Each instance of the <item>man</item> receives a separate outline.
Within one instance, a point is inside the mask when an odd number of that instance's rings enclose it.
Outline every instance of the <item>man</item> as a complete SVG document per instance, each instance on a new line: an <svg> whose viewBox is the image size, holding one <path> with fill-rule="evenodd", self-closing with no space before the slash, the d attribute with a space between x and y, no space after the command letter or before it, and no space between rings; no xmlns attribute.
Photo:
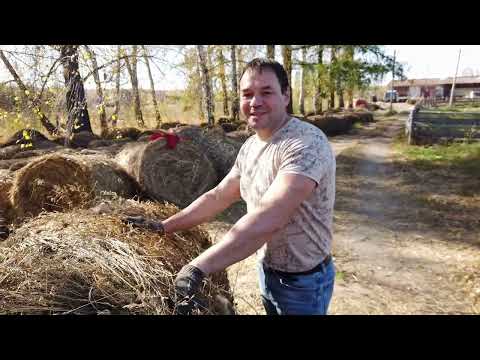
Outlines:
<svg viewBox="0 0 480 360"><path fill-rule="evenodd" d="M286 112L290 96L288 78L283 66L273 60L255 59L246 65L240 81L241 97L241 110L255 134L246 141L240 150L233 168L218 186L204 194L186 208L161 223L143 220L135 220L139 226L148 226L168 232L187 229L209 220L241 198L247 202L247 214L237 221L221 241L212 246L183 268L177 276L175 284L177 293L190 299L196 295L205 276L223 270L257 252L259 263L258 267L262 300L267 314L326 314L332 294L335 274L334 266L331 259L332 224L335 189L335 159L327 139L322 131L310 124L292 117Z"/></svg>

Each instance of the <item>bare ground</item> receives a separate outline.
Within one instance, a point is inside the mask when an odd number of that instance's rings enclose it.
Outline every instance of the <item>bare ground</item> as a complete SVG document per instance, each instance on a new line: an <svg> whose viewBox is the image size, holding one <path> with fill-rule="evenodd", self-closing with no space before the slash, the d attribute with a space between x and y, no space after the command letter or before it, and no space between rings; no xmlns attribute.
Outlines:
<svg viewBox="0 0 480 360"><path fill-rule="evenodd" d="M335 211L334 244L334 257L337 270L337 278L329 314L459 314L480 312L480 223L476 215L480 210L480 193L467 193L462 197L462 187L452 187L447 174L443 177L429 174L420 174L407 164L402 165L392 147L392 141L395 135L402 131L405 117L386 119L369 125L353 134L335 137L329 139L337 157L337 195ZM227 270L238 314L265 314L259 296L254 255L231 267ZM216 221L206 225L210 233L217 241L245 211L245 204L239 203L220 216Z"/></svg>

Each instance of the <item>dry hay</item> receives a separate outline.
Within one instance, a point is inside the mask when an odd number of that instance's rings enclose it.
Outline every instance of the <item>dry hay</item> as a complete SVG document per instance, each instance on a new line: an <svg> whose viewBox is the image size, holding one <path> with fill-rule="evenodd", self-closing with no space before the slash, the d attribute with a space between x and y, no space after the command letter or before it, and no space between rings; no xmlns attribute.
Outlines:
<svg viewBox="0 0 480 360"><path fill-rule="evenodd" d="M176 213L179 209L171 205L144 203L129 200L122 203L114 202L108 204L115 209L108 214L99 215L90 209L86 209L63 213L44 213L15 230L0 251L0 313L11 314L175 314L173 281L177 272L211 244L206 233L198 228L173 234L162 235L148 231L135 229L120 220L125 215L147 215L153 218L163 219ZM202 293L205 307L201 306L196 310L195 314L215 314L218 303L215 298L218 293L231 300L225 273L219 273L203 282Z"/></svg>
<svg viewBox="0 0 480 360"><path fill-rule="evenodd" d="M180 207L186 207L200 195L214 187L217 181L217 175L211 162L202 152L200 148L190 141L180 141L174 149L167 148L167 141L161 138L154 141L127 144L115 159L138 183L145 194L155 200L160 201L166 200Z"/></svg>
<svg viewBox="0 0 480 360"><path fill-rule="evenodd" d="M174 132L187 141L190 141L198 145L211 161L220 179L222 179L226 176L233 166L241 146L240 142L234 140L227 136L221 127L214 127L210 129L205 129L195 126L187 126L176 129Z"/></svg>
<svg viewBox="0 0 480 360"><path fill-rule="evenodd" d="M133 180L121 169L114 163L100 157L61 155L55 154L45 156L34 160L17 172L11 192L11 201L20 222L25 216L35 216L43 210L52 211L61 211L86 206L96 196L101 196L103 192L114 192L121 196L128 197L136 195L136 186Z"/></svg>

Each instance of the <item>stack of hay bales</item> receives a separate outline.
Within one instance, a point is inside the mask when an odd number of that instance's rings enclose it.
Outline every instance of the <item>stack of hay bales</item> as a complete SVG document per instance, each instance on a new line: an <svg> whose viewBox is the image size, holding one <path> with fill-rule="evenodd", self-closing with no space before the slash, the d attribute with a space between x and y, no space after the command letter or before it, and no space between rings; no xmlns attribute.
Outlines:
<svg viewBox="0 0 480 360"><path fill-rule="evenodd" d="M157 201L168 201L180 207L186 207L200 195L214 187L217 182L217 175L211 162L197 145L191 141L180 141L174 149L168 149L166 139L158 139L154 141L129 143L115 156L115 161L131 176L135 179L145 194Z"/></svg>
<svg viewBox="0 0 480 360"><path fill-rule="evenodd" d="M32 161L16 173L10 192L10 197L17 219L21 220L28 216L35 216L43 210L50 211L61 211L88 205L95 196L102 195L102 192L114 192L123 197L131 197L139 193L136 184L128 175L111 160L97 156L54 154L41 157Z"/></svg>
<svg viewBox="0 0 480 360"><path fill-rule="evenodd" d="M370 111L363 110L355 110L354 112L334 113L327 113L323 115L316 115L303 119L321 129L326 135L331 136L339 135L348 133L352 128L354 123L358 122L362 123L373 122L373 115Z"/></svg>
<svg viewBox="0 0 480 360"><path fill-rule="evenodd" d="M175 133L181 137L184 141L191 142L197 145L201 150L211 161L218 175L218 179L221 180L226 176L233 166L241 146L240 142L234 140L227 136L221 127L216 127L209 129L203 129L197 126L188 126L184 127L181 127L175 130Z"/></svg>
<svg viewBox="0 0 480 360"><path fill-rule="evenodd" d="M0 247L0 276L3 280L0 289L0 313L13 314L175 314L174 277L180 269L211 244L207 234L198 228L169 235L161 235L149 231L135 229L120 220L126 215L141 215L162 219L177 213L179 209L169 205L136 202L129 200L122 203L111 202L109 213L100 215L91 208L62 213L45 213L25 223L12 234L4 246ZM225 272L205 280L202 289L203 299L195 314L215 314L217 303L215 296L219 294L231 300Z"/></svg>

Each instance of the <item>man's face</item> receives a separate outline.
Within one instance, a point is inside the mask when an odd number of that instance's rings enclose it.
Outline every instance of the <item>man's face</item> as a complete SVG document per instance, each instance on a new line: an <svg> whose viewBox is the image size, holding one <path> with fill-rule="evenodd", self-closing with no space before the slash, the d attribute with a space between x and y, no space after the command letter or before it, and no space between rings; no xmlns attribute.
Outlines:
<svg viewBox="0 0 480 360"><path fill-rule="evenodd" d="M286 114L286 108L289 102L289 95L288 90L282 94L279 82L274 72L269 69L264 69L260 72L256 70L247 70L242 77L240 83L240 94L241 98L240 105L242 113L246 116L248 125L255 130L265 130L276 129L278 125L282 122Z"/></svg>

